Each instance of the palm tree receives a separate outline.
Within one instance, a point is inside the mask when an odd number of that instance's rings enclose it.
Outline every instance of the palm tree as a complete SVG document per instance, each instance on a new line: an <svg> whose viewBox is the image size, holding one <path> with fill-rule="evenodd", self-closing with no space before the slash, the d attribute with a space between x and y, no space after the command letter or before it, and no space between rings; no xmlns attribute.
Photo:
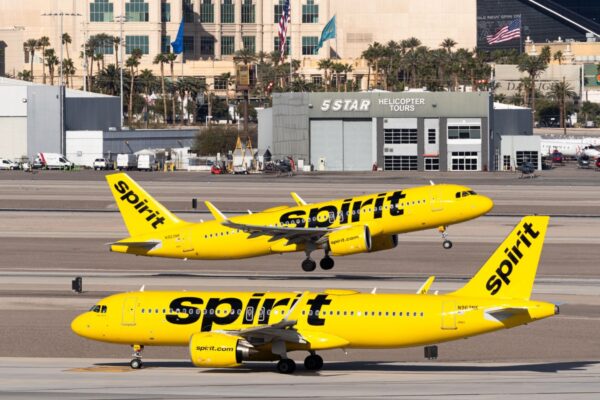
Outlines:
<svg viewBox="0 0 600 400"><path fill-rule="evenodd" d="M549 92L548 93L551 99L555 100L558 104L560 112L560 127L563 128L565 127L566 113L566 100L572 98L576 96L576 92L572 90L572 88L569 83L564 81L553 83Z"/></svg>
<svg viewBox="0 0 600 400"><path fill-rule="evenodd" d="M519 71L526 72L531 80L531 92L529 98L532 110L535 116L535 81L541 74L541 73L547 69L550 58L550 48L546 45L542 50L540 55L538 56L529 55L524 53L521 57L518 66Z"/></svg>
<svg viewBox="0 0 600 400"><path fill-rule="evenodd" d="M449 53L453 52L452 51L452 48L456 46L457 42L450 38L445 38L440 45L440 47L447 51Z"/></svg>
<svg viewBox="0 0 600 400"><path fill-rule="evenodd" d="M197 108L196 99L199 93L206 92L206 84L202 82L199 78L195 77L182 77L178 80L177 85L179 90L183 95L184 99L186 96L188 100L187 110L188 118L188 124L190 121L195 122ZM183 107L183 100L182 105Z"/></svg>
<svg viewBox="0 0 600 400"><path fill-rule="evenodd" d="M23 43L24 51L29 53L30 69L30 79L32 82L34 78L33 69L33 65L34 57L36 49L40 49L38 40L34 39L29 39Z"/></svg>
<svg viewBox="0 0 600 400"><path fill-rule="evenodd" d="M137 48L132 51L130 57L126 61L126 65L130 70L130 77L129 96L130 94L128 109L128 122L131 126L133 119L133 98L135 90L135 78L140 64L140 60L142 56L142 51Z"/></svg>
<svg viewBox="0 0 600 400"><path fill-rule="evenodd" d="M164 121L166 124L167 118L167 109L166 100L165 85L164 68L164 64L169 62L167 57L164 53L160 53L155 56L153 63L156 64L160 64L161 84L161 94L163 105L163 111Z"/></svg>
<svg viewBox="0 0 600 400"><path fill-rule="evenodd" d="M119 50L121 43L121 38L118 36L113 36L112 39L112 45L114 46L115 60L115 65L119 68L120 68L119 61Z"/></svg>
<svg viewBox="0 0 600 400"><path fill-rule="evenodd" d="M244 48L235 52L233 59L236 64L241 62L245 65L247 65L257 60L257 58L256 54L249 49Z"/></svg>
<svg viewBox="0 0 600 400"><path fill-rule="evenodd" d="M70 35L66 32L62 34L62 39L61 37L62 43L62 45L65 46L66 51L66 55L67 55L66 59L70 59L69 50L69 49L68 45L72 43L72 39Z"/></svg>
<svg viewBox="0 0 600 400"><path fill-rule="evenodd" d="M54 79L55 67L60 64L59 59L56 55L54 49L50 48L45 51L44 55L45 57L45 61L48 66L49 73L50 77L50 84L54 86Z"/></svg>
<svg viewBox="0 0 600 400"><path fill-rule="evenodd" d="M320 59L318 63L318 69L323 70L324 72L324 78L325 90L329 92L331 80L330 78L329 71L332 67L333 63L331 59Z"/></svg>
<svg viewBox="0 0 600 400"><path fill-rule="evenodd" d="M61 68L63 74L66 78L67 82L67 86L72 87L72 78L74 75L76 71L73 60L69 58L63 59L63 60ZM70 76L70 81L69 79Z"/></svg>
<svg viewBox="0 0 600 400"><path fill-rule="evenodd" d="M334 62L332 65L332 70L335 74L336 78L336 88L339 93L340 91L341 86L340 77L340 73L344 73L345 68L344 64L338 62Z"/></svg>
<svg viewBox="0 0 600 400"><path fill-rule="evenodd" d="M564 56L562 51L558 50L558 51L554 53L553 58L553 60L558 61L559 65L561 65L563 60L564 60Z"/></svg>
<svg viewBox="0 0 600 400"><path fill-rule="evenodd" d="M28 81L32 81L32 76L30 71L28 70L24 70L19 72L18 73L17 77L19 80Z"/></svg>
<svg viewBox="0 0 600 400"><path fill-rule="evenodd" d="M178 56L173 53L169 53L165 55L168 63L169 63L170 67L171 82L172 90L172 97L171 95L172 101L172 123L174 126L176 119L175 96L175 94L176 89L175 85L174 62Z"/></svg>
<svg viewBox="0 0 600 400"><path fill-rule="evenodd" d="M144 95L144 113L145 127L148 128L148 117L150 101L150 95L157 83L157 80L150 69L143 69L139 75L138 80L141 85L143 89Z"/></svg>
<svg viewBox="0 0 600 400"><path fill-rule="evenodd" d="M372 46L368 46L370 47L368 48L362 52L361 57L366 60L368 68L367 81L367 90L371 90L371 69L374 63L375 57L375 53L372 48Z"/></svg>
<svg viewBox="0 0 600 400"><path fill-rule="evenodd" d="M45 54L46 46L47 48L50 44L49 38L46 36L42 36L38 41L38 47L41 48L42 52L42 56L45 57ZM43 82L45 85L46 81L46 77L45 66L44 62L42 62L43 70Z"/></svg>
<svg viewBox="0 0 600 400"><path fill-rule="evenodd" d="M97 67L97 71L102 71L100 70L104 69L104 54L100 53L97 53L93 55L92 60L97 62L96 63Z"/></svg>
<svg viewBox="0 0 600 400"><path fill-rule="evenodd" d="M343 64L344 67L343 70L345 77L344 87L344 91L347 92L348 90L348 73L352 72L353 71L353 67L351 64L347 63Z"/></svg>
<svg viewBox="0 0 600 400"><path fill-rule="evenodd" d="M101 92L106 94L115 96L119 95L120 91L120 69L115 66L115 64L108 64L106 68L96 74L97 87ZM128 82L129 82L129 75L128 71L124 71L124 83L126 89L130 86Z"/></svg>

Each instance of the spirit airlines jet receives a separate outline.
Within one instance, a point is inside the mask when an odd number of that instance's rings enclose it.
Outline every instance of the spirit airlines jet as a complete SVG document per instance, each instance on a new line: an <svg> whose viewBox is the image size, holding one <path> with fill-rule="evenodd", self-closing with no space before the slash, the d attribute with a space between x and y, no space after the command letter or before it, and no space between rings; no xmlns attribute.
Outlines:
<svg viewBox="0 0 600 400"><path fill-rule="evenodd" d="M532 289L549 219L545 216L527 216L519 223L479 271L464 287L445 295L427 294L434 277L430 277L416 294L368 294L347 290L326 290L322 292L181 292L145 291L116 294L102 299L87 312L73 319L71 329L82 337L111 343L132 345L134 351L131 368L142 367L141 352L144 346L188 346L192 363L196 366L210 368L239 366L244 361L278 361L277 368L280 373L293 373L296 364L287 356L290 351L305 351L309 353L304 362L306 370L320 370L324 360L315 352L335 348L394 348L426 345L429 353L435 356L437 348L435 344L522 325L557 314L560 310L553 304L530 300Z"/></svg>
<svg viewBox="0 0 600 400"><path fill-rule="evenodd" d="M335 265L330 255L340 256L391 249L397 245L397 234L412 231L437 228L442 232L445 249L453 246L446 238L445 228L449 225L473 219L487 213L494 205L489 198L477 194L466 187L454 185L434 185L360 196L307 205L296 193L291 194L298 205L274 207L261 212L228 218L209 202L205 202L215 220L199 223L191 223L182 221L154 199L126 174L119 173L106 176L108 183L131 237L110 244L111 251L139 255L191 259L238 259L285 252L304 251L307 258L301 263L304 271L314 271L317 263L310 258L310 253L319 248L324 249L325 257L319 262L322 269L329 270Z"/></svg>

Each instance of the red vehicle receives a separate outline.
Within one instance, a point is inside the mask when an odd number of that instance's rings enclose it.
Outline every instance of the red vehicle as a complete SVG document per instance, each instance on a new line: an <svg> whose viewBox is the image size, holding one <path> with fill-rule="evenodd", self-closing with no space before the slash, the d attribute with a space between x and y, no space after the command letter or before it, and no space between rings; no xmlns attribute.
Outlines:
<svg viewBox="0 0 600 400"><path fill-rule="evenodd" d="M224 174L225 172L221 167L216 164L213 164L211 167L211 174Z"/></svg>
<svg viewBox="0 0 600 400"><path fill-rule="evenodd" d="M558 163L562 164L564 159L562 153L556 150L552 153L552 162L554 163Z"/></svg>
<svg viewBox="0 0 600 400"><path fill-rule="evenodd" d="M597 158L595 164L596 167L599 171L600 169L600 158Z"/></svg>

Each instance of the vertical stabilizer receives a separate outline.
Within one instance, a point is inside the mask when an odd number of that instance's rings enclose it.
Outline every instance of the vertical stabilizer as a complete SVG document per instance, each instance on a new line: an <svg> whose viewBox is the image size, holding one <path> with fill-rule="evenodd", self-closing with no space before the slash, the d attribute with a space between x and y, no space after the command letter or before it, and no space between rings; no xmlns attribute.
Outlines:
<svg viewBox="0 0 600 400"><path fill-rule="evenodd" d="M526 216L518 224L473 278L462 288L451 294L459 296L521 299L528 300L530 297L549 221L549 216Z"/></svg>

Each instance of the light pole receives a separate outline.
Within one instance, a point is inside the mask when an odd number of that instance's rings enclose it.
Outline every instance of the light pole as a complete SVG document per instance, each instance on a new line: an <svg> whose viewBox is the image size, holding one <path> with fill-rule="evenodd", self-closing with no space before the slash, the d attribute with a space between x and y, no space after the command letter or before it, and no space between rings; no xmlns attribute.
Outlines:
<svg viewBox="0 0 600 400"><path fill-rule="evenodd" d="M121 129L124 125L123 106L123 68L124 64L123 53L123 23L127 20L126 16L120 15L115 17L115 19L120 25L119 48L120 67L118 66L120 70L120 113Z"/></svg>
<svg viewBox="0 0 600 400"><path fill-rule="evenodd" d="M61 154L66 155L66 139L64 129L64 96L63 73L64 66L63 63L63 20L64 16L82 16L78 13L70 13L62 11L54 11L41 14L43 16L60 16L60 38L59 36L60 46L59 71L60 72L59 85L59 104L60 146ZM42 62L45 55L42 53Z"/></svg>

